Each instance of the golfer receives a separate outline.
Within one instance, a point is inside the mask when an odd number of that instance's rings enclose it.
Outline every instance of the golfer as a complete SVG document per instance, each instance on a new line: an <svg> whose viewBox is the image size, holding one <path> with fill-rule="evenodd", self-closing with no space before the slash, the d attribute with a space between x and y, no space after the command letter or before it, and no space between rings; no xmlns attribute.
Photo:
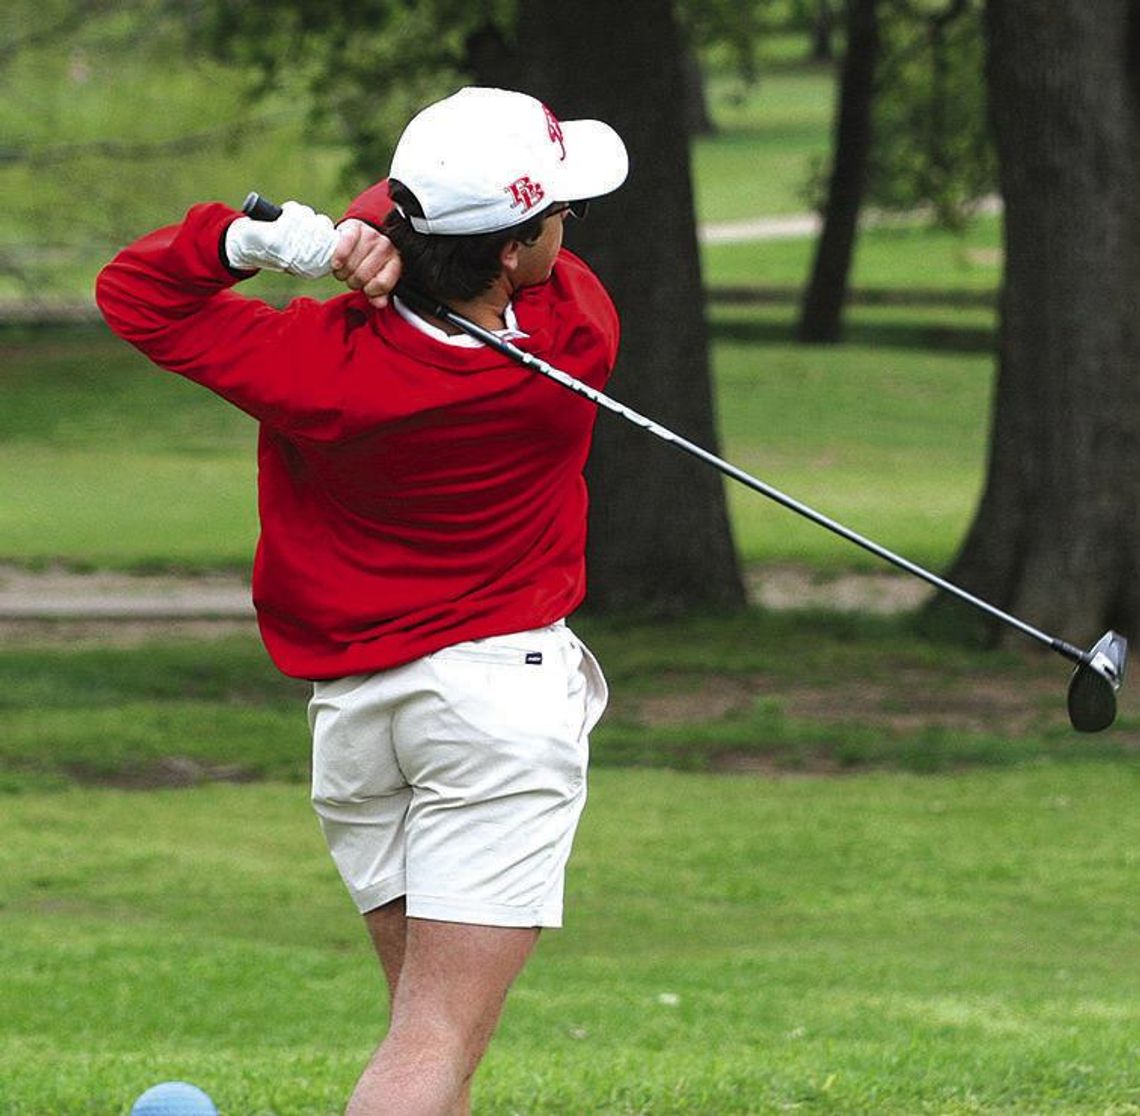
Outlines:
<svg viewBox="0 0 1140 1116"><path fill-rule="evenodd" d="M335 863L371 934L390 988L390 1027L347 1104L351 1116L468 1113L470 1081L496 1026L505 996L544 928L561 925L564 870L585 796L587 738L607 699L599 666L564 621L583 599L587 497L582 473L592 436L595 407L443 324L417 315L391 291L402 280L597 388L605 384L617 356L618 321L609 296L585 264L562 247L563 222L582 201L617 189L629 166L622 140L601 121L560 121L538 100L510 91L469 87L423 110L409 123L396 148L389 177L358 198L341 224L290 201L276 222L256 222L217 202L193 207L180 224L154 231L120 253L98 277L97 300L111 328L158 364L209 388L258 420L259 535L252 590L264 643L282 672L312 681L313 801ZM230 289L260 268L341 279L351 290L328 300L297 299L281 310Z"/></svg>

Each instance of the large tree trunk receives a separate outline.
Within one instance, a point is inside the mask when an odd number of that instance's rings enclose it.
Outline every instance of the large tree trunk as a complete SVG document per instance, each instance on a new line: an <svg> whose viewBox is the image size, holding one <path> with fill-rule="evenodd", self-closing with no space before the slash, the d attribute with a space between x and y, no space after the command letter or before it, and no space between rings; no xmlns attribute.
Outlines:
<svg viewBox="0 0 1140 1116"><path fill-rule="evenodd" d="M838 94L833 161L822 231L817 244L812 273L806 290L797 331L798 339L808 342L835 342L841 339L848 281L866 180L872 136L872 113L879 42L877 0L847 0L847 45Z"/></svg>
<svg viewBox="0 0 1140 1116"><path fill-rule="evenodd" d="M716 135L716 127L709 110L705 78L701 60L695 47L687 45L682 48L681 63L682 84L685 110L684 116L686 132L691 137Z"/></svg>
<svg viewBox="0 0 1140 1116"><path fill-rule="evenodd" d="M1087 642L1110 626L1134 635L1140 632L1140 133L1140 0L990 0L987 7L987 75L1005 211L1005 273L1001 304L999 367L987 481L981 507L951 575L992 601L1065 638Z"/></svg>
<svg viewBox="0 0 1140 1116"><path fill-rule="evenodd" d="M597 203L582 226L567 225L568 244L587 258L611 291L623 321L622 351L612 388L615 397L713 450L717 442L711 395L707 341L685 126L680 43L669 0L624 4L606 0L529 0L519 8L519 55L526 63L524 88L543 99L562 118L595 117L611 123L625 139L631 155L631 177L619 191ZM625 422L603 413L599 418L589 472L591 491L589 607L665 614L698 609L740 608L746 600L731 538L721 476Z"/></svg>

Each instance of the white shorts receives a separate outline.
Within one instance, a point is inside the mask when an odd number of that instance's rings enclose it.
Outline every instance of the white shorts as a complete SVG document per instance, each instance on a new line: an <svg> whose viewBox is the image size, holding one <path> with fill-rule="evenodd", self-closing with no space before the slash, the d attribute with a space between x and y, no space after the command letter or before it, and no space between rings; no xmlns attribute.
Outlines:
<svg viewBox="0 0 1140 1116"><path fill-rule="evenodd" d="M316 683L308 711L313 740L312 800L335 863L361 913L405 895L409 917L510 927L561 926L564 871L585 799L589 733L605 709L608 689L596 660L563 622L543 629L458 644L392 670Z"/></svg>

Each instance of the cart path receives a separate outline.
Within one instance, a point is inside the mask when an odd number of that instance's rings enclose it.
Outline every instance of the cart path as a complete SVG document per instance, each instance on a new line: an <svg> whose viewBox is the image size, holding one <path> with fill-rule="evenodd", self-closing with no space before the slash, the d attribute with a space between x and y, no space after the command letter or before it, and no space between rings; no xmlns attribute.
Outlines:
<svg viewBox="0 0 1140 1116"><path fill-rule="evenodd" d="M11 565L0 565L0 621L39 621L82 618L94 620L141 619L165 620L185 618L226 620L252 618L253 611L247 578L225 573L192 576L172 574L138 575L109 572L80 573L61 568L30 570Z"/></svg>
<svg viewBox="0 0 1140 1116"><path fill-rule="evenodd" d="M126 636L128 627L175 627L188 631L219 632L252 626L254 614L247 576L224 572L195 575L73 571L65 568L30 569L0 563L0 635L10 640L21 635L42 635L54 628L65 639L72 623L83 624L80 634L97 635L100 630ZM750 595L757 605L771 609L822 608L843 612L899 613L918 608L931 592L921 581L891 572L849 573L826 577L799 565L779 565L753 568L747 578Z"/></svg>

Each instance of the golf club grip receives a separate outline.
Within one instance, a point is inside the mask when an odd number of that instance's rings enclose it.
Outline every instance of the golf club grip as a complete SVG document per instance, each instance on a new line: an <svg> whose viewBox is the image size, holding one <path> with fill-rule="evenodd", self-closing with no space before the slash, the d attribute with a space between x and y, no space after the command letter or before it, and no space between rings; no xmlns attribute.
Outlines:
<svg viewBox="0 0 1140 1116"><path fill-rule="evenodd" d="M255 191L251 191L246 197L242 205L242 211L250 218L257 221L272 222L282 215L281 207L270 201Z"/></svg>

